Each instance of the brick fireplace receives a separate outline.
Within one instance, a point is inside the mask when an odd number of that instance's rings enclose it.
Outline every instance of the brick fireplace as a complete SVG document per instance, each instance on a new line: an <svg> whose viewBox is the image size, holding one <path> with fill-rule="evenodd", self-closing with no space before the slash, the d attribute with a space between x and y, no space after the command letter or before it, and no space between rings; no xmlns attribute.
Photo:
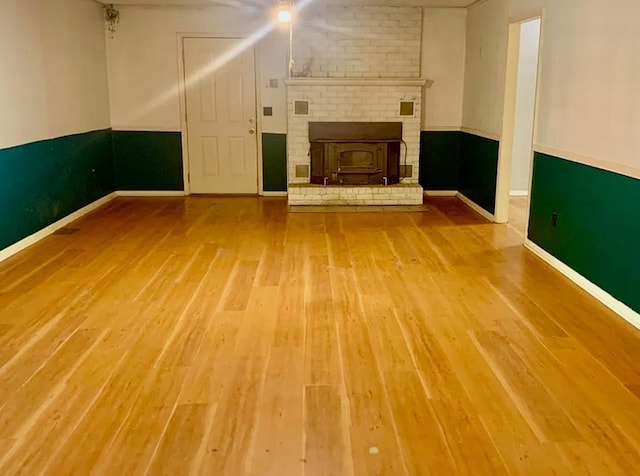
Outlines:
<svg viewBox="0 0 640 476"><path fill-rule="evenodd" d="M320 204L386 204L409 205L422 203L422 188L418 185L419 162L421 90L424 80L368 79L361 80L337 79L297 79L287 80L288 106L288 129L287 138L288 160L289 201L291 205ZM389 188L400 186L401 192L362 190L324 192L314 189L323 185L308 186L311 182L311 143L309 139L309 124L323 122L345 123L382 122L401 124L401 144L398 153L401 158L402 170L398 185L374 185ZM403 116L399 113L403 102L411 104L412 114Z"/></svg>
<svg viewBox="0 0 640 476"><path fill-rule="evenodd" d="M287 81L287 134L289 203L293 205L316 204L422 204L422 188L418 185L420 130L422 93L426 80L420 78L420 45L422 9L418 7L366 7L325 5L305 11L294 32L294 77ZM395 124L395 137L363 137L348 134L363 123L376 124ZM328 124L342 128L343 140L328 141L320 145L318 141L313 141L315 124ZM342 158L340 171L317 170L317 160L312 164L311 155L318 156L321 148L323 156L337 154ZM358 145L350 150L342 145L327 147L326 143Z"/></svg>

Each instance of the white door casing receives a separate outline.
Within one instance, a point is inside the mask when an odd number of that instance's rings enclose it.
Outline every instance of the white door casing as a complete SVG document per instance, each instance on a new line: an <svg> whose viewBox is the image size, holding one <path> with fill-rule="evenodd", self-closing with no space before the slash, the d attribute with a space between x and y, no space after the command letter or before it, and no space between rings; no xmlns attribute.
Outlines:
<svg viewBox="0 0 640 476"><path fill-rule="evenodd" d="M233 55L242 40L209 38L183 38L186 95L187 136L190 184L191 193L230 194L255 194L258 190L256 123L256 101L254 51L250 48Z"/></svg>

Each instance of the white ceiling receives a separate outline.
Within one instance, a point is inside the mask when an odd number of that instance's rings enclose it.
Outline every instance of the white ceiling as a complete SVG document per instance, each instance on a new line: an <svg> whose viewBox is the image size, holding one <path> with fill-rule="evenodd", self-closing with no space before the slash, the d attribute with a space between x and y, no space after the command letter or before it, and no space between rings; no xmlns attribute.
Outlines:
<svg viewBox="0 0 640 476"><path fill-rule="evenodd" d="M152 5L156 6L160 5L189 6L218 5L239 5L243 4L256 5L265 5L278 3L276 0L98 0L99 2L107 4L112 3L119 5ZM411 5L433 7L465 7L475 2L477 0L319 0L323 3L330 3L350 5L389 5L398 6Z"/></svg>

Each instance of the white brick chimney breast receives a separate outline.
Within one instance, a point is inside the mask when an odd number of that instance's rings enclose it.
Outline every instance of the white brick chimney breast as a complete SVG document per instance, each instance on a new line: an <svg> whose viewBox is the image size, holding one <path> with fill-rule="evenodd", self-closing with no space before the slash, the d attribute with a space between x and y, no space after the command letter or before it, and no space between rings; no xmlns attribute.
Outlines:
<svg viewBox="0 0 640 476"><path fill-rule="evenodd" d="M403 143L401 147L400 164L411 166L411 176L402 178L400 186L404 192L395 192L393 201L385 204L416 204L423 191L418 184L422 88L427 80L420 78L422 7L391 7L322 5L306 9L295 19L293 40L294 62L294 77L287 81L287 134L288 178L290 194L296 197L296 204L306 204L300 194L305 193L315 197L337 195L315 192L313 186L295 187L296 184L309 184L309 175L301 176L300 171L310 168L308 122L403 122ZM414 103L413 116L400 116L400 102L409 101ZM296 114L295 101L308 101L308 114ZM367 193L367 204L375 204ZM327 201L310 200L313 205ZM407 194L407 200L402 200L402 193Z"/></svg>

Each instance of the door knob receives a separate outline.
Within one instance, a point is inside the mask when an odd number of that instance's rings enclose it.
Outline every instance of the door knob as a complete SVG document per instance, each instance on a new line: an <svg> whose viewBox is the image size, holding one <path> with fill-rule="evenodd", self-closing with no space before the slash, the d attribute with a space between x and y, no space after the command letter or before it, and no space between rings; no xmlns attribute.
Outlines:
<svg viewBox="0 0 640 476"><path fill-rule="evenodd" d="M255 133L255 129L251 128L250 127L249 132L250 134L254 134Z"/></svg>

